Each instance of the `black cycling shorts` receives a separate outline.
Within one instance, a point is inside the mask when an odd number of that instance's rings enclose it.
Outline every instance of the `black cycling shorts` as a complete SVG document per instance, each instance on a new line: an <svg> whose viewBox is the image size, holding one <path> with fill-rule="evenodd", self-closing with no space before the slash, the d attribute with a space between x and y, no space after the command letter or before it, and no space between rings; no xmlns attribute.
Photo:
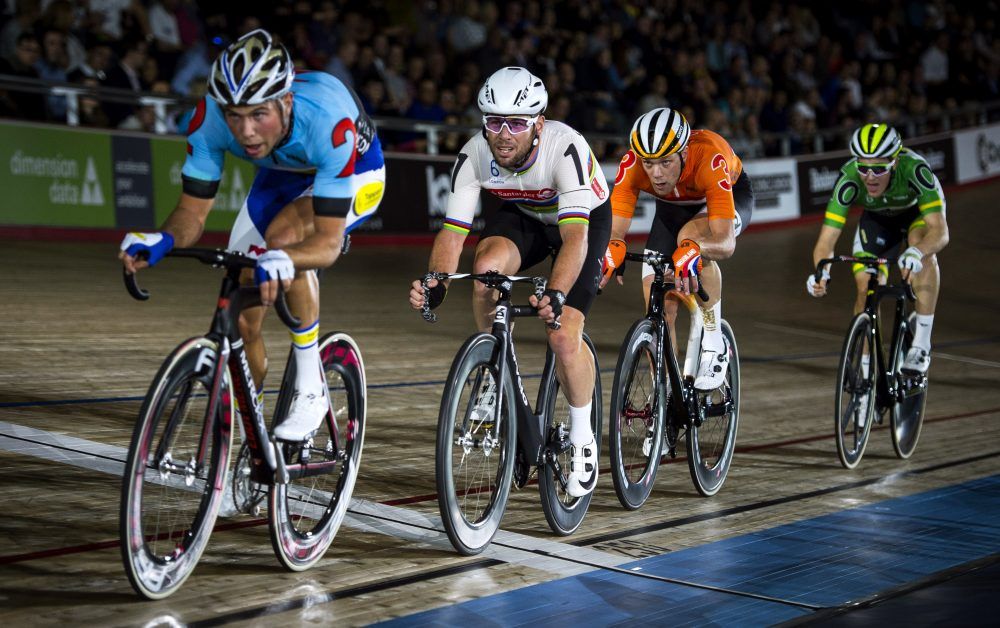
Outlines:
<svg viewBox="0 0 1000 628"><path fill-rule="evenodd" d="M687 205L676 204L656 199L656 211L646 245L646 249L670 255L675 251L678 245L678 235L682 227L705 208L705 204ZM754 207L754 194L749 175L744 171L734 184L732 190L737 217L736 228L737 236L750 224Z"/></svg>
<svg viewBox="0 0 1000 628"><path fill-rule="evenodd" d="M541 262L548 257L554 257L562 243L558 226L545 224L525 214L511 201L502 205L495 214L488 219L480 236L481 240L490 237L503 237L513 242L519 252L521 259L520 272ZM580 311L586 316L597 292L600 279L602 262L610 239L611 223L610 201L606 202L591 211L588 233L588 248L584 264L576 281L567 296L566 304Z"/></svg>
<svg viewBox="0 0 1000 628"><path fill-rule="evenodd" d="M855 236L854 253L865 253L878 257L886 256L902 243L906 243L907 233L912 227L924 224L919 209L915 207L890 216L867 211L862 212Z"/></svg>

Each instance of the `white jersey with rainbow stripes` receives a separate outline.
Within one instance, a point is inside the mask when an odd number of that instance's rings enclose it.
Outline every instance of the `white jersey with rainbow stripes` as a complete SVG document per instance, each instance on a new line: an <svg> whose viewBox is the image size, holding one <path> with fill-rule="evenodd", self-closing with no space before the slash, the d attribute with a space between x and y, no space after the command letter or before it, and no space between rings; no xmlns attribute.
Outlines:
<svg viewBox="0 0 1000 628"><path fill-rule="evenodd" d="M546 224L589 223L590 212L608 199L609 193L607 181L589 145L581 134L561 122L545 121L539 140L539 146L533 158L518 171L511 171L498 166L483 134L477 134L462 148L453 167L444 228L464 234L469 234L481 191L485 190L505 201L513 202L526 214Z"/></svg>

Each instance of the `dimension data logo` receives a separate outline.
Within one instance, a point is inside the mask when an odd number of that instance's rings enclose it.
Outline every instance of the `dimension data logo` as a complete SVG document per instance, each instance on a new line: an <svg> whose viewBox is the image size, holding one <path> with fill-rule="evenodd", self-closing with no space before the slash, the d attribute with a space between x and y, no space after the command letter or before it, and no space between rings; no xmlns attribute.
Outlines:
<svg viewBox="0 0 1000 628"><path fill-rule="evenodd" d="M15 177L26 177L47 179L51 180L48 190L49 201L58 205L103 205L105 201L102 188L93 157L88 156L84 165L82 181L80 175L80 165L77 159L63 157L61 153L51 156L37 156L26 154L19 148L9 159L9 173Z"/></svg>

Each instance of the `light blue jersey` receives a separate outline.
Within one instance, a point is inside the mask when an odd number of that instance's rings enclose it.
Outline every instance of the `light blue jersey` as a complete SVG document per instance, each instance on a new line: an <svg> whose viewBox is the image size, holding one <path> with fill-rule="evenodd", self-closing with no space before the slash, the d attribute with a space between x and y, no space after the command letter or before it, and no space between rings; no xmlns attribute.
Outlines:
<svg viewBox="0 0 1000 628"><path fill-rule="evenodd" d="M311 175L312 195L316 199L337 199L338 215L346 214L357 190L354 176L383 168L384 161L380 144L371 121L359 104L353 92L333 76L320 72L297 72L292 87L293 99L290 135L264 159L250 159L227 127L222 107L208 96L199 102L188 126L188 156L182 170L183 177L206 183L216 183L221 177L226 151L263 169L288 171L302 175Z"/></svg>

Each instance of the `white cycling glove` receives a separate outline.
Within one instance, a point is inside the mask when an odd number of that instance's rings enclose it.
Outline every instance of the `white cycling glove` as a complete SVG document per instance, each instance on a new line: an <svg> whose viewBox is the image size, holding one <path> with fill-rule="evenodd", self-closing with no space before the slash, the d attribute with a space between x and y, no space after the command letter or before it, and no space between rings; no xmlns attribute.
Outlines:
<svg viewBox="0 0 1000 628"><path fill-rule="evenodd" d="M898 263L899 268L903 271L909 270L912 274L920 273L923 267L922 259L924 255L916 246L911 246L903 252L899 258Z"/></svg>
<svg viewBox="0 0 1000 628"><path fill-rule="evenodd" d="M131 257L135 257L141 253L145 253L149 267L153 266L165 256L174 247L174 239L172 235L166 232L148 233L132 232L127 234L120 245L120 249Z"/></svg>
<svg viewBox="0 0 1000 628"><path fill-rule="evenodd" d="M257 285L272 280L293 279L295 271L293 262L285 252L281 250L269 250L257 257L257 266L255 272L255 278Z"/></svg>
<svg viewBox="0 0 1000 628"><path fill-rule="evenodd" d="M816 297L824 296L821 294L817 294L816 291L820 284L820 282L816 281L814 273L810 273L807 279L807 291L811 296ZM824 280L829 281L830 277L830 273L828 267L824 267L821 273L821 279Z"/></svg>

